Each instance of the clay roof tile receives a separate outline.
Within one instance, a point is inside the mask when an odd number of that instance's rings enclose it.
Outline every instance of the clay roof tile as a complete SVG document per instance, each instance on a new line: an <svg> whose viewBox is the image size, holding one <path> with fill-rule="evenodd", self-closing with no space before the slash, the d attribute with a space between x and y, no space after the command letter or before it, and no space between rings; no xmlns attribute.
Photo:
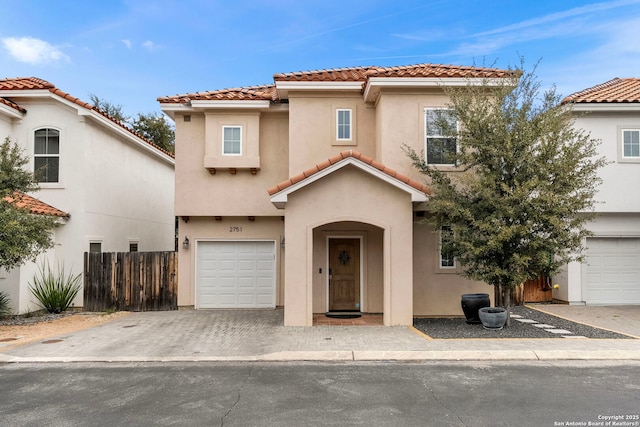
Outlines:
<svg viewBox="0 0 640 427"><path fill-rule="evenodd" d="M566 97L562 102L567 103L640 103L640 78L615 78L611 80L575 93Z"/></svg>
<svg viewBox="0 0 640 427"><path fill-rule="evenodd" d="M16 207L29 209L29 212L33 214L48 215L65 218L71 217L69 214L58 209L22 192L16 192L11 196L7 196L3 199Z"/></svg>

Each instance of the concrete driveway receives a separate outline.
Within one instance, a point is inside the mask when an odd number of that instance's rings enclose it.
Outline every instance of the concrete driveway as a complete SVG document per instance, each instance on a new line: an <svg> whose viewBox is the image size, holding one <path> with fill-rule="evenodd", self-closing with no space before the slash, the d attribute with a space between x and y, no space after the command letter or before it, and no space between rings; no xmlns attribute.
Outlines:
<svg viewBox="0 0 640 427"><path fill-rule="evenodd" d="M541 311L572 321L633 336L640 337L640 305L595 306L556 304L536 304L530 306Z"/></svg>
<svg viewBox="0 0 640 427"><path fill-rule="evenodd" d="M0 363L59 362L93 362L216 361L284 361L299 360L322 361L364 361L495 360L640 360L640 339L431 339L410 326L335 326L283 327L283 311L279 309L266 310L187 310L156 312L136 312L99 325L95 327L0 351ZM618 308L551 306L537 306L550 311L567 310L559 315L577 321L580 315L591 324L604 326L639 337L640 329L629 329L629 325L640 325L640 307Z"/></svg>

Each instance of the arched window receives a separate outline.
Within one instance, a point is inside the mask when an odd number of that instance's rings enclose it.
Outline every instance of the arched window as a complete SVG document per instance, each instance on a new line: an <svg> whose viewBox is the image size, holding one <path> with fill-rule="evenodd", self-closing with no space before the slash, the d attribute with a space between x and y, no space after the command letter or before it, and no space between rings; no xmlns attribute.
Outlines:
<svg viewBox="0 0 640 427"><path fill-rule="evenodd" d="M60 132L54 129L44 128L35 131L34 140L34 172L38 182L49 183L54 183L59 182L59 158Z"/></svg>

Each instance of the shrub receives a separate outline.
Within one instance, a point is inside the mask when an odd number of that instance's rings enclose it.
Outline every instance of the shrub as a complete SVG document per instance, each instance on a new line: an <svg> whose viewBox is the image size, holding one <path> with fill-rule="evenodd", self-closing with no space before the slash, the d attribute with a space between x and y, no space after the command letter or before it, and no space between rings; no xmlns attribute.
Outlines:
<svg viewBox="0 0 640 427"><path fill-rule="evenodd" d="M0 317L6 316L11 314L10 304L9 306L10 300L7 293L5 293L0 291Z"/></svg>
<svg viewBox="0 0 640 427"><path fill-rule="evenodd" d="M81 279L81 274L73 275L65 273L63 263L59 264L55 273L47 261L40 266L39 274L34 275L34 284L29 283L29 289L42 307L51 313L60 313L68 309L82 286Z"/></svg>

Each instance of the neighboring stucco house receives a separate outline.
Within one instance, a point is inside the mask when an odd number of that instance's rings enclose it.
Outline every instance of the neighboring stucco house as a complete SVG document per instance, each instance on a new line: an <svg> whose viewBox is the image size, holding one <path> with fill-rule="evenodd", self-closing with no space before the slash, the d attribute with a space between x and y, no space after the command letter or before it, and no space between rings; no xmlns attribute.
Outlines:
<svg viewBox="0 0 640 427"><path fill-rule="evenodd" d="M55 231L56 247L43 256L55 263L61 261L76 274L83 272L83 253L90 251L114 252L119 251L173 251L175 246L175 223L173 210L174 188L174 159L172 154L161 149L100 112L88 104L60 90L50 83L41 79L31 78L0 79L0 139L9 138L20 145L31 159L30 169L39 171L40 191L31 195L60 212L61 224ZM9 293L15 312L23 313L38 308L28 290L28 282L32 281L36 266L30 262L19 268L0 273L0 289ZM74 303L82 306L82 292Z"/></svg>
<svg viewBox="0 0 640 427"><path fill-rule="evenodd" d="M334 311L358 311L383 314L384 325L410 325L414 315L461 315L460 294L478 292L492 293L490 286L460 278L455 260L440 252L440 233L416 222L426 215L429 190L403 150L404 143L419 152L425 150L429 163L440 164L444 155L429 140L443 137L429 122L435 111L448 105L442 86L467 84L510 76L510 71L486 68L422 64L396 67L361 67L280 74L273 75L274 84L163 97L159 98L162 110L176 121L176 189L175 212L179 219L179 305L197 308L284 307L285 325L313 325L313 314ZM456 150L455 139L448 139L443 150ZM455 171L454 164L441 167Z"/></svg>
<svg viewBox="0 0 640 427"><path fill-rule="evenodd" d="M554 291L554 297L575 304L640 304L640 197L638 191L640 180L640 78L616 78L607 82L570 95L562 102L571 103L575 116L575 126L590 132L591 136L602 141L599 147L599 155L604 156L610 162L598 172L603 182L598 188L596 210L599 214L598 218L587 226L595 234L586 240L586 259L584 263L570 263L566 271L557 279L561 285L559 289Z"/></svg>

